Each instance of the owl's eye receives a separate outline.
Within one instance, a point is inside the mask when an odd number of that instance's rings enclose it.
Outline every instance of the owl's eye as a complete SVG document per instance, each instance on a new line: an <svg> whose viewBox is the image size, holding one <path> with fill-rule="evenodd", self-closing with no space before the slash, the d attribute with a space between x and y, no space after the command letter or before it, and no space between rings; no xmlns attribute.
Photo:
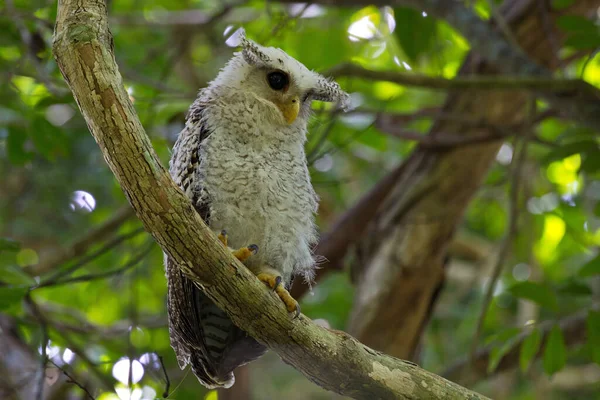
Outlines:
<svg viewBox="0 0 600 400"><path fill-rule="evenodd" d="M285 89L289 84L289 80L288 75L280 71L276 71L268 74L267 78L269 85L272 89L277 91Z"/></svg>

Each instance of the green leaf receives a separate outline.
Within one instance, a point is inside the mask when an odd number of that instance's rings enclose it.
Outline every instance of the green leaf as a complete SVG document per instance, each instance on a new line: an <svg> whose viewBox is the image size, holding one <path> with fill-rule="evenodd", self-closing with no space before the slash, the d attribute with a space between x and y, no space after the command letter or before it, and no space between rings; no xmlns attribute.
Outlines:
<svg viewBox="0 0 600 400"><path fill-rule="evenodd" d="M0 266L0 281L12 285L25 285L30 286L36 284L36 281L30 276L23 271L20 267L13 265L7 265L3 266Z"/></svg>
<svg viewBox="0 0 600 400"><path fill-rule="evenodd" d="M554 149L545 156L543 162L548 163L566 158L574 154L582 153L586 153L598 148L597 142L593 140L583 140L581 141L562 144L558 147Z"/></svg>
<svg viewBox="0 0 600 400"><path fill-rule="evenodd" d="M583 32L579 33L573 34L565 40L565 46L568 46L578 50L594 49L600 46L600 36L596 33L591 34L587 32Z"/></svg>
<svg viewBox="0 0 600 400"><path fill-rule="evenodd" d="M558 18L556 24L559 28L567 32L586 32L592 34L598 32L598 29L594 23L589 19L584 17L573 15L563 15Z"/></svg>
<svg viewBox="0 0 600 400"><path fill-rule="evenodd" d="M396 22L395 34L398 39L401 46L408 58L412 61L416 61L420 55L428 51L432 46L435 40L437 23L431 16L423 17L420 11L407 8L396 8L394 11Z"/></svg>
<svg viewBox="0 0 600 400"><path fill-rule="evenodd" d="M5 311L14 306L19 305L29 289L26 287L2 286L0 289L0 310Z"/></svg>
<svg viewBox="0 0 600 400"><path fill-rule="evenodd" d="M574 2L574 0L552 0L551 3L551 8L554 10L561 10L570 7Z"/></svg>
<svg viewBox="0 0 600 400"><path fill-rule="evenodd" d="M594 213L595 215L600 217L600 202L596 203L596 204L594 208Z"/></svg>
<svg viewBox="0 0 600 400"><path fill-rule="evenodd" d="M588 342L591 349L591 355L593 362L600 365L600 312L598 311L590 310L588 314L587 321Z"/></svg>
<svg viewBox="0 0 600 400"><path fill-rule="evenodd" d="M551 289L544 285L537 283L528 281L519 283L511 287L509 290L514 296L532 301L548 309L556 311L558 307L558 302L555 294Z"/></svg>
<svg viewBox="0 0 600 400"><path fill-rule="evenodd" d="M505 342L501 345L492 349L490 353L489 361L488 366L488 373L493 372L497 367L499 363L502 359L515 345L517 341L516 335L511 338L511 339Z"/></svg>
<svg viewBox="0 0 600 400"><path fill-rule="evenodd" d="M566 349L562 332L557 324L555 325L550 332L546 345L544 353L543 364L545 372L549 375L552 375L562 369L566 363Z"/></svg>
<svg viewBox="0 0 600 400"><path fill-rule="evenodd" d="M574 279L570 279L557 287L559 293L567 295L584 296L588 296L592 294L592 291L588 285L582 282L580 282Z"/></svg>
<svg viewBox="0 0 600 400"><path fill-rule="evenodd" d="M0 237L0 252L5 251L15 252L19 250L21 246L20 247L20 243L12 239L3 237Z"/></svg>
<svg viewBox="0 0 600 400"><path fill-rule="evenodd" d="M581 165L580 170L589 173L595 173L600 171L600 152L594 151L586 154L585 158Z"/></svg>
<svg viewBox="0 0 600 400"><path fill-rule="evenodd" d="M523 372L527 372L530 366L532 361L538 352L541 344L542 338L541 332L538 328L534 328L532 332L528 335L522 343L520 351L519 361L520 367Z"/></svg>
<svg viewBox="0 0 600 400"><path fill-rule="evenodd" d="M35 118L32 122L31 139L39 153L47 159L52 161L60 154L64 153L63 149L67 146L63 132L59 129L51 124L45 118Z"/></svg>
<svg viewBox="0 0 600 400"><path fill-rule="evenodd" d="M579 277L588 277L600 274L600 255L599 255L594 258L582 266L578 272Z"/></svg>
<svg viewBox="0 0 600 400"><path fill-rule="evenodd" d="M521 328L515 327L511 328L505 329L497 333L486 338L485 343L487 346L495 342L503 343L516 336L521 333Z"/></svg>
<svg viewBox="0 0 600 400"><path fill-rule="evenodd" d="M32 159L32 153L25 150L25 144L28 138L27 133L20 128L12 126L8 128L8 137L6 142L9 161L14 165L23 165L28 161Z"/></svg>

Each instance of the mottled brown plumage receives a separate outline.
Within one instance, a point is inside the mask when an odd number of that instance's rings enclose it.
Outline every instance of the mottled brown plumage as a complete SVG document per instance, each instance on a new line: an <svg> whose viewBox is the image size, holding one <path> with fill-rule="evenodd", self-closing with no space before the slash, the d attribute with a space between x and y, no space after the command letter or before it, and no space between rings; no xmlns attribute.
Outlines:
<svg viewBox="0 0 600 400"><path fill-rule="evenodd" d="M286 295L294 273L312 280L315 262L311 249L317 238L313 217L317 209L317 198L310 182L304 149L311 100L346 102L348 97L336 84L311 71L279 49L265 48L247 40L242 34L243 51L234 56L208 88L201 90L188 115L187 122L174 147L170 165L170 173L177 184L182 188L206 223L216 232L227 229L229 246L236 248L257 244L259 252L245 261L245 265L267 283L282 281L283 286L276 290L291 312L297 303ZM207 388L229 387L234 383L233 369L261 356L267 349L235 326L223 311L215 305L166 256L166 270L168 282L168 307L171 344L177 355L180 367L190 364L195 375Z"/></svg>

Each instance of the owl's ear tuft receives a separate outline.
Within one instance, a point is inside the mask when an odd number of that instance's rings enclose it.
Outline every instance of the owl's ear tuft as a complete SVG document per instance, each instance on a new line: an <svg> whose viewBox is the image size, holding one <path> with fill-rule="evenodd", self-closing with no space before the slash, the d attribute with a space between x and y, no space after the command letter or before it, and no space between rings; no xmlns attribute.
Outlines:
<svg viewBox="0 0 600 400"><path fill-rule="evenodd" d="M340 87L338 83L323 76L315 73L316 77L316 83L312 93L312 99L327 102L337 103L340 108L345 111L349 109L350 105L350 96L344 91Z"/></svg>
<svg viewBox="0 0 600 400"><path fill-rule="evenodd" d="M271 59L261 50L261 46L246 37L245 30L241 27L239 34L240 39L242 48L242 53L245 60L248 64L256 66L260 66L271 63Z"/></svg>

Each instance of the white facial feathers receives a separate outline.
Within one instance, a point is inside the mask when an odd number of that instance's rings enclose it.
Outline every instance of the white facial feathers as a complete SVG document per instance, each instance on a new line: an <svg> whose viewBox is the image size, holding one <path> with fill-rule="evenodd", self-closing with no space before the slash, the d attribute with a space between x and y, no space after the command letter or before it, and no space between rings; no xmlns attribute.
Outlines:
<svg viewBox="0 0 600 400"><path fill-rule="evenodd" d="M212 83L221 86L233 86L238 83L240 87L249 74L257 69L268 71L282 71L286 73L296 89L301 100L308 104L313 100L337 103L340 108L345 109L349 106L349 97L336 82L308 69L301 63L279 48L267 47L262 46L248 39L243 28L239 33L242 48L241 52L235 53L232 59Z"/></svg>

